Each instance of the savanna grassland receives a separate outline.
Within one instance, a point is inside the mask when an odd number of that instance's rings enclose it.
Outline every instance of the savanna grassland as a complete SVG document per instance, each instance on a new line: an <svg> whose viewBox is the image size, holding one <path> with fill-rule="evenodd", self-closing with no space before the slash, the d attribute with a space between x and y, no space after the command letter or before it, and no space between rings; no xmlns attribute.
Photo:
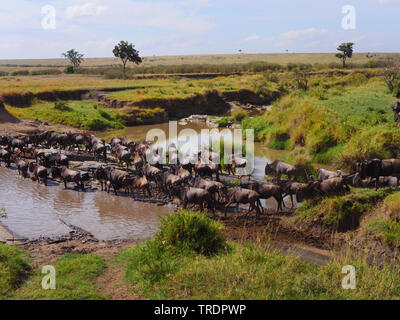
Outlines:
<svg viewBox="0 0 400 320"><path fill-rule="evenodd" d="M240 123L242 128L254 128L257 140L272 149L287 150L285 161L314 170L313 163L325 164L348 171L356 160L400 157L400 129L395 126L391 107L396 98L396 90L389 91L384 73L394 66L399 54L377 54L371 59L360 53L355 55L347 69L342 69L334 54L228 55L165 57L147 57L141 67L130 67L127 80L120 79L121 73L116 59L86 59L79 74L71 75L63 74L66 63L60 59L37 61L0 61L0 71L8 73L0 77L0 95L5 101L7 111L18 118L65 125L91 131L109 130L110 135L125 126L141 124L169 113L176 117L181 113L196 111L209 114L208 110L223 111L230 101L245 107L255 105L272 105L271 110L253 117L245 110L236 110L220 124ZM127 286L133 295L140 298L159 299L399 299L400 283L398 266L381 258L376 265L364 256L341 256L320 267L295 257L286 256L269 248L267 239L251 244L229 242L222 224L197 213L183 212L163 220L161 229L154 239L124 250L112 259L96 254L68 254L57 260L59 290L46 292L40 289L40 273L26 252L0 244L0 299L100 299L108 298L96 281L112 268L124 273L120 285ZM295 230L340 235L340 239L353 245L353 253L379 249L391 253L383 258L396 256L400 245L400 192L389 189L375 190L353 188L350 194L305 202L284 221ZM343 290L341 286L343 265L354 265L357 270L357 290ZM91 97L87 100L70 98L59 101L59 91L88 90ZM106 93L106 99L95 100L96 92L111 88L116 90ZM44 74L31 74L38 70L45 70ZM11 75L25 70L25 75ZM205 73L215 73L204 80Z"/></svg>

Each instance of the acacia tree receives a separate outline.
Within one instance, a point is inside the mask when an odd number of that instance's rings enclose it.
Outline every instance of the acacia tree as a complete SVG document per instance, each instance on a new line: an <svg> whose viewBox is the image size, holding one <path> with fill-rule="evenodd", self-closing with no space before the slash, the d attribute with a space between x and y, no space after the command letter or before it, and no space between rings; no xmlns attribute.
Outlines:
<svg viewBox="0 0 400 320"><path fill-rule="evenodd" d="M341 53L337 53L336 56L337 58L341 59L343 64L343 68L347 67L346 66L346 62L348 58L352 58L353 53L353 49L354 43L350 42L346 43L342 43L337 49L339 51L341 51Z"/></svg>
<svg viewBox="0 0 400 320"><path fill-rule="evenodd" d="M126 79L126 65L128 61L132 62L138 65L142 63L142 59L139 55L139 51L135 49L133 44L129 43L126 41L122 41L117 45L116 45L113 51L114 56L121 59L121 60L123 64L123 69L124 79Z"/></svg>
<svg viewBox="0 0 400 320"><path fill-rule="evenodd" d="M70 61L73 66L75 72L79 67L80 65L84 60L83 57L85 56L74 49L72 49L64 53L62 53L62 56Z"/></svg>

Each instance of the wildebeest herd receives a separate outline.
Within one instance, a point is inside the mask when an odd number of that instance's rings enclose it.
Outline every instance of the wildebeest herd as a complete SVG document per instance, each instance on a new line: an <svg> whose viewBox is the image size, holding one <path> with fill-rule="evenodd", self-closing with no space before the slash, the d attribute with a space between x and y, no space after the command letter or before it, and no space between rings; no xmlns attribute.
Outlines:
<svg viewBox="0 0 400 320"><path fill-rule="evenodd" d="M93 181L98 182L102 191L118 194L122 189L127 196L131 196L135 199L159 199L167 202L177 198L184 209L190 206L198 206L202 212L205 208L214 213L219 209L226 214L229 207L236 204L238 210L240 204L249 204L248 214L255 209L257 216L265 211L260 200L273 198L278 202L277 210L282 211L285 206L284 199L289 195L294 209L294 196L299 203L312 198L344 194L350 191L350 187L399 187L400 159L360 161L354 164L351 175L340 171L318 170L317 177L308 177L309 183L298 183L298 177L304 175L301 169L279 160L265 166L265 174L275 178L267 181L254 179L241 181L240 186L234 186L226 180L222 182L223 168L227 171L226 177L231 177L235 170L246 166L246 159L239 156L232 156L232 165L222 166L211 161L218 156L211 150L204 150L187 159L179 158L176 146L172 144L168 147L167 164L163 164L161 155L157 153L157 148L150 142L135 142L125 138L113 138L109 144L94 135L84 133L72 134L50 131L22 136L0 136L0 166L3 161L8 168L13 162L20 175L46 185L49 180L61 181L66 189L72 182L76 189L84 190ZM99 164L94 168L82 171L71 168L70 164L76 154L84 155ZM282 175L288 176L288 181L281 180ZM209 160L204 162L204 153ZM149 164L149 154L153 156Z"/></svg>

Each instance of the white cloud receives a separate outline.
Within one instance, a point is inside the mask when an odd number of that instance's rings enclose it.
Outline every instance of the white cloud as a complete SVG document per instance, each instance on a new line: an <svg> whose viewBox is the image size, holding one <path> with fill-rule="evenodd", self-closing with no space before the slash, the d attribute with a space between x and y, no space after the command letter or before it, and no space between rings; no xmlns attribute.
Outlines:
<svg viewBox="0 0 400 320"><path fill-rule="evenodd" d="M260 39L261 37L258 35L253 35L248 37L244 40L247 41L255 41Z"/></svg>
<svg viewBox="0 0 400 320"><path fill-rule="evenodd" d="M72 19L77 17L92 16L99 16L106 12L108 8L107 6L101 5L97 5L91 2L87 2L82 5L77 5L68 7L66 11L66 15L68 19Z"/></svg>
<svg viewBox="0 0 400 320"><path fill-rule="evenodd" d="M183 4L179 5L167 2L151 1L113 0L111 7L108 0L97 0L83 5L70 6L67 10L66 17L78 22L84 19L91 22L104 25L125 26L152 27L173 29L185 33L201 33L206 32L212 29L217 25L214 22L210 21L210 17L205 17L192 12L192 8L187 7ZM200 1L201 5L206 5L209 1L202 0L195 0L196 3Z"/></svg>

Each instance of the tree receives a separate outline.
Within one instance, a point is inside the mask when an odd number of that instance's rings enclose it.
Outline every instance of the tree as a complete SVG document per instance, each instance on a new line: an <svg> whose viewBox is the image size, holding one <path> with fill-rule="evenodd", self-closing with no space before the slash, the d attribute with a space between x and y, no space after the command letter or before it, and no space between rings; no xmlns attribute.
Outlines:
<svg viewBox="0 0 400 320"><path fill-rule="evenodd" d="M118 45L116 45L113 51L115 57L120 58L122 61L123 65L123 69L124 79L126 79L126 65L128 61L132 62L138 65L142 63L142 59L139 55L139 53L134 47L134 45L129 43L125 41L121 41Z"/></svg>
<svg viewBox="0 0 400 320"><path fill-rule="evenodd" d="M337 50L342 52L343 53L338 53L337 52L336 57L342 60L343 64L343 68L347 67L346 66L346 60L352 58L353 53L353 49L354 43L349 42L347 43L342 43L337 49Z"/></svg>
<svg viewBox="0 0 400 320"><path fill-rule="evenodd" d="M75 72L79 67L80 65L84 60L83 57L85 56L74 49L72 49L64 53L62 53L62 56L70 61L73 66Z"/></svg>

